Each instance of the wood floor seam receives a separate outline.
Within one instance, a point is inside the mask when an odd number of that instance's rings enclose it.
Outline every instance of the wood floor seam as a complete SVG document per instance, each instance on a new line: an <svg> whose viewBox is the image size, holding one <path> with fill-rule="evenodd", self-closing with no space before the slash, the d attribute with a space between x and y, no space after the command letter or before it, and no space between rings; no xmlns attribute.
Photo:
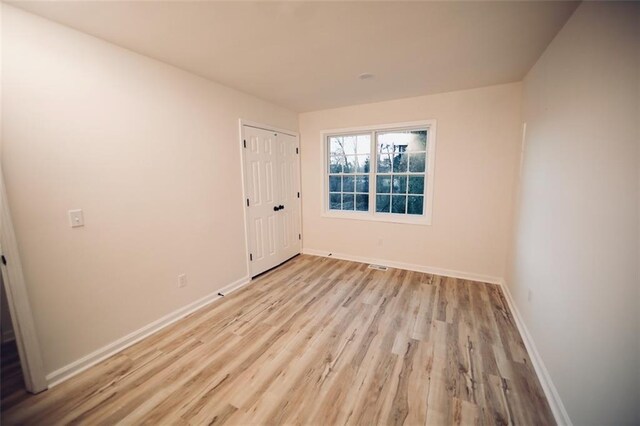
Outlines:
<svg viewBox="0 0 640 426"><path fill-rule="evenodd" d="M243 425L252 424L433 425L469 424L492 425L521 424L551 425L556 423L501 289L496 285L391 268L386 271L369 269L363 264L331 258L301 255L257 278L254 283L210 304L50 390L31 396L19 387L19 363L3 352L1 421L4 425L120 424Z"/></svg>

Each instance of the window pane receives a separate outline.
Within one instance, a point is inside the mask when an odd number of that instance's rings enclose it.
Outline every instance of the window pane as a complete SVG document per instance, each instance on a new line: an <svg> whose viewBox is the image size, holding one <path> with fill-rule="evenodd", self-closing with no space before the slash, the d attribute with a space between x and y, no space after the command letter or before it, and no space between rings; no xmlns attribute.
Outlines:
<svg viewBox="0 0 640 426"><path fill-rule="evenodd" d="M355 154L356 146L356 136L351 135L347 136L333 136L329 138L330 144L330 150L331 154L344 155Z"/></svg>
<svg viewBox="0 0 640 426"><path fill-rule="evenodd" d="M354 210L354 194L343 194L343 200L342 209L345 210Z"/></svg>
<svg viewBox="0 0 640 426"><path fill-rule="evenodd" d="M398 153L407 152L411 152L426 151L427 134L427 130L415 130L411 131L393 131L381 133L377 133L377 142L379 149L393 145L393 150Z"/></svg>
<svg viewBox="0 0 640 426"><path fill-rule="evenodd" d="M330 152L332 155L336 154L340 154L340 155L344 154L342 147L342 139L338 137L329 137L329 148Z"/></svg>
<svg viewBox="0 0 640 426"><path fill-rule="evenodd" d="M410 131L411 137L408 144L407 151L409 152L426 151L427 141L427 131L425 130Z"/></svg>
<svg viewBox="0 0 640 426"><path fill-rule="evenodd" d="M380 173L391 172L392 156L392 154L390 154L380 153L378 157L377 172Z"/></svg>
<svg viewBox="0 0 640 426"><path fill-rule="evenodd" d="M356 165L355 160L356 162L356 157L354 156L346 156L345 158L345 162L343 168L343 173L354 173L356 169Z"/></svg>
<svg viewBox="0 0 640 426"><path fill-rule="evenodd" d="M369 196L366 194L356 194L356 210L359 211L368 211L369 207Z"/></svg>
<svg viewBox="0 0 640 426"><path fill-rule="evenodd" d="M407 149L407 146L405 145L394 145L394 153L397 154L406 153Z"/></svg>
<svg viewBox="0 0 640 426"><path fill-rule="evenodd" d="M393 153L393 142L386 142L382 139L380 133L377 138L377 149L379 153L386 153L388 154Z"/></svg>
<svg viewBox="0 0 640 426"><path fill-rule="evenodd" d="M375 196L375 212L383 213L423 215L425 198L428 138L428 130L388 130L379 132L329 136L327 140L328 150L328 182L329 210L340 210L366 212L374 201L371 197ZM375 194L369 194L370 185L375 183ZM372 138L375 137L375 146L371 148ZM371 178L375 178L375 182L370 182Z"/></svg>
<svg viewBox="0 0 640 426"><path fill-rule="evenodd" d="M376 198L376 212L389 212L390 210L390 196L388 195L377 195Z"/></svg>
<svg viewBox="0 0 640 426"><path fill-rule="evenodd" d="M423 213L423 200L424 200L422 196L409 196L408 199L408 209L407 213L410 214L422 215Z"/></svg>
<svg viewBox="0 0 640 426"><path fill-rule="evenodd" d="M393 178L393 182L392 187L393 193L406 193L407 191L407 176L398 176L394 175Z"/></svg>
<svg viewBox="0 0 640 426"><path fill-rule="evenodd" d="M353 192L355 191L354 186L355 182L355 178L352 176L343 176L342 181L342 192Z"/></svg>
<svg viewBox="0 0 640 426"><path fill-rule="evenodd" d="M395 154L393 160L393 172L396 173L403 173L407 171L407 155L405 154Z"/></svg>
<svg viewBox="0 0 640 426"><path fill-rule="evenodd" d="M409 177L408 188L408 192L411 194L424 194L424 176L411 176Z"/></svg>
<svg viewBox="0 0 640 426"><path fill-rule="evenodd" d="M406 196L401 196L393 195L392 198L392 213L397 213L402 214L406 213Z"/></svg>
<svg viewBox="0 0 640 426"><path fill-rule="evenodd" d="M341 176L329 176L329 192L340 192L341 190Z"/></svg>
<svg viewBox="0 0 640 426"><path fill-rule="evenodd" d="M356 192L360 192L367 193L369 192L369 177L367 176L357 176L356 179Z"/></svg>
<svg viewBox="0 0 640 426"><path fill-rule="evenodd" d="M329 203L329 205L330 209L335 210L340 210L341 208L341 194L337 193L339 194L330 194Z"/></svg>
<svg viewBox="0 0 640 426"><path fill-rule="evenodd" d="M379 193L390 193L391 191L391 175L379 175L377 176L376 187L376 192Z"/></svg>
<svg viewBox="0 0 640 426"><path fill-rule="evenodd" d="M344 157L331 156L330 158L329 167L329 172L332 173L342 173L342 167L344 163Z"/></svg>
<svg viewBox="0 0 640 426"><path fill-rule="evenodd" d="M370 159L369 155L358 155L357 157L356 170L357 173L368 173L370 169Z"/></svg>
<svg viewBox="0 0 640 426"><path fill-rule="evenodd" d="M414 154L409 154L409 172L425 172L426 153L418 153Z"/></svg>
<svg viewBox="0 0 640 426"><path fill-rule="evenodd" d="M371 146L371 136L369 135L361 135L357 136L357 153L360 154L370 154Z"/></svg>

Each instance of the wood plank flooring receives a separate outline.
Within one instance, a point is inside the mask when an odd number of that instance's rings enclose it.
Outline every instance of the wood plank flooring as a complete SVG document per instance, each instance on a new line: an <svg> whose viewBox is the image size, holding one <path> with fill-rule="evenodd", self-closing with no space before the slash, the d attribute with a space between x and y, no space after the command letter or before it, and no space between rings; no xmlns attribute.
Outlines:
<svg viewBox="0 0 640 426"><path fill-rule="evenodd" d="M29 397L29 395L25 389L16 342L14 340L1 344L0 349L0 413L8 407L16 404Z"/></svg>
<svg viewBox="0 0 640 426"><path fill-rule="evenodd" d="M506 302L498 286L395 269L384 271L367 269L367 265L333 259L302 255L257 279L252 284L212 304L54 388L3 407L2 424L332 424L393 424L422 425L483 424L554 425L553 417Z"/></svg>

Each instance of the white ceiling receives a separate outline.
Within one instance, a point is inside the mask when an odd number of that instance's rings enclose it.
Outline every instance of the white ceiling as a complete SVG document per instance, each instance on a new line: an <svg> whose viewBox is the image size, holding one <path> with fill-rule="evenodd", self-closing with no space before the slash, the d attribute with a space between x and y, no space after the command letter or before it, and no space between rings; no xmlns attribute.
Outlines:
<svg viewBox="0 0 640 426"><path fill-rule="evenodd" d="M577 6L576 2L553 1L476 2L273 2L133 1L19 1L10 4L130 49L297 111L305 111L478 87L521 80ZM374 79L360 80L356 77L364 72L376 74Z"/></svg>

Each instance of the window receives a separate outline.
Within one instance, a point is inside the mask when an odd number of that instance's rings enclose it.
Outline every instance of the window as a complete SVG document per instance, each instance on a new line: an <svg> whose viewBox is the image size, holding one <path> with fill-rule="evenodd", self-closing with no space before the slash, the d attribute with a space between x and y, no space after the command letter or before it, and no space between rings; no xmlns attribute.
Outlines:
<svg viewBox="0 0 640 426"><path fill-rule="evenodd" d="M369 211L369 179L371 156L371 136L367 134L357 135L329 136L329 206L330 210Z"/></svg>
<svg viewBox="0 0 640 426"><path fill-rule="evenodd" d="M405 124L363 129L346 129L322 133L325 150L325 185L323 214L327 216L382 221L429 224L431 217L431 199L433 179L433 157L435 150L435 121Z"/></svg>

